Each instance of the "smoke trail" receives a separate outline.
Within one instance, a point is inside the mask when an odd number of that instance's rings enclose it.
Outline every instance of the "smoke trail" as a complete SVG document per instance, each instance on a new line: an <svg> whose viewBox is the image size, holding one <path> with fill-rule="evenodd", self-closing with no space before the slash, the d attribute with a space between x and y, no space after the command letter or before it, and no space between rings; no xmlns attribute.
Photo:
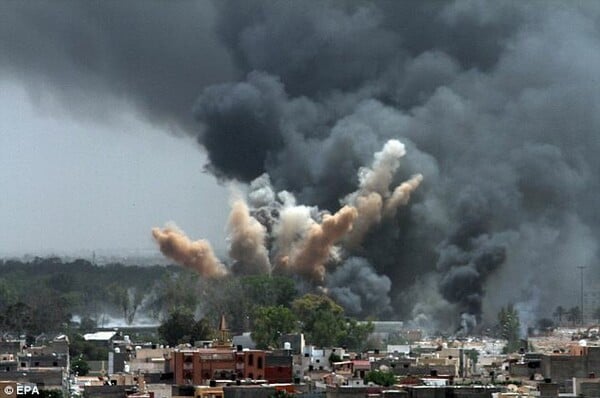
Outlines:
<svg viewBox="0 0 600 398"><path fill-rule="evenodd" d="M351 249L358 246L372 227L381 221L383 201L386 200L386 216L391 216L395 215L387 209L408 202L408 192L405 201L401 203L392 195L393 202L388 207L389 187L400 164L400 158L406 154L405 146L400 141L393 139L386 142L381 151L375 153L371 168L361 167L358 172L359 182L359 190L347 196L344 201L357 209L358 215L353 229L349 234L345 242ZM419 183L410 185L413 191ZM407 186L404 191L408 190Z"/></svg>
<svg viewBox="0 0 600 398"><path fill-rule="evenodd" d="M266 230L255 218L250 215L248 207L243 200L236 200L233 204L228 223L228 228L230 244L229 255L235 262L232 267L233 272L240 274L270 273L270 265L268 252L265 246Z"/></svg>
<svg viewBox="0 0 600 398"><path fill-rule="evenodd" d="M332 215L326 214L320 224L314 223L307 232L306 236L292 252L288 257L282 259L283 268L289 270L313 281L318 284L322 284L325 278L326 269L325 265L331 254L331 250L336 242L337 242L347 233L351 230L353 223L357 216L357 212L355 208L348 206L344 206L336 213Z"/></svg>
<svg viewBox="0 0 600 398"><path fill-rule="evenodd" d="M361 168L359 171L359 192L376 192L383 196L389 195L389 187L396 171L400 164L399 160L406 154L405 146L398 140L393 139L386 142L382 150L374 154L374 161L371 168Z"/></svg>
<svg viewBox="0 0 600 398"><path fill-rule="evenodd" d="M348 235L346 239L347 246L351 248L355 248L361 244L365 236L373 226L380 222L382 215L381 213L383 204L381 194L374 192L369 193L369 194L356 197L354 201L354 205L357 210L357 218L354 226L352 230Z"/></svg>
<svg viewBox="0 0 600 398"><path fill-rule="evenodd" d="M391 196L385 203L384 215L387 217L393 217L396 212L398 207L407 204L410 198L411 193L415 191L423 180L422 174L417 174L412 177L408 180L402 183L397 187L396 187Z"/></svg>
<svg viewBox="0 0 600 398"><path fill-rule="evenodd" d="M180 264L195 270L201 275L208 278L218 277L222 277L228 274L226 267L217 259L209 242L202 240L192 241L181 231L175 226L171 226L163 229L157 228L152 228L152 234L159 246L162 253L169 258Z"/></svg>

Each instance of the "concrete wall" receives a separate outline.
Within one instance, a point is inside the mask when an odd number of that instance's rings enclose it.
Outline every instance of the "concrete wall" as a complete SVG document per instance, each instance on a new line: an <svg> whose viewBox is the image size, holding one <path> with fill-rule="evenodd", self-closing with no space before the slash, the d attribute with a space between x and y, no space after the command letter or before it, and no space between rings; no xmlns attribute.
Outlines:
<svg viewBox="0 0 600 398"><path fill-rule="evenodd" d="M588 347L587 354L587 373L595 373L598 378L600 375L600 347ZM587 377L587 375L584 376Z"/></svg>
<svg viewBox="0 0 600 398"><path fill-rule="evenodd" d="M542 373L545 378L549 378L560 385L563 390L566 386L570 384L572 378L576 377L580 378L588 376L587 367L587 358L584 356L550 355L549 355L542 358Z"/></svg>
<svg viewBox="0 0 600 398"><path fill-rule="evenodd" d="M583 382L580 386L580 391L579 389L578 394L580 394L584 397L600 397L600 383L589 383Z"/></svg>
<svg viewBox="0 0 600 398"><path fill-rule="evenodd" d="M273 387L251 386L226 386L222 388L224 393L224 398L268 398L272 396L276 393L276 389Z"/></svg>
<svg viewBox="0 0 600 398"><path fill-rule="evenodd" d="M2 372L2 379L15 381L21 383L27 383L25 382L35 383L40 388L63 388L63 379L66 375L61 368L53 368L51 369L31 369L8 372Z"/></svg>
<svg viewBox="0 0 600 398"><path fill-rule="evenodd" d="M126 390L132 386L120 386L104 385L102 386L85 386L83 394L84 398L122 398L126 396Z"/></svg>
<svg viewBox="0 0 600 398"><path fill-rule="evenodd" d="M172 398L172 385L166 384L147 384L146 386L148 391L153 393L155 398Z"/></svg>

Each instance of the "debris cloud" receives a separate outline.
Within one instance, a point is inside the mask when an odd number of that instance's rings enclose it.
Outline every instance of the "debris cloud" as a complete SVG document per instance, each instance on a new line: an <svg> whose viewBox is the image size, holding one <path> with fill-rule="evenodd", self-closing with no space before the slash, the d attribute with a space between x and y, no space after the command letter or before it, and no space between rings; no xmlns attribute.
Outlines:
<svg viewBox="0 0 600 398"><path fill-rule="evenodd" d="M348 206L344 206L336 213L332 215L325 214L321 223L314 223L309 229L306 236L296 249L286 258L282 260L285 268L290 270L295 273L308 278L317 283L322 284L325 278L326 268L326 264L330 256L332 247L347 233L352 229L353 223L357 216L357 212L355 208Z"/></svg>
<svg viewBox="0 0 600 398"><path fill-rule="evenodd" d="M224 265L218 260L209 242L204 240L191 241L184 233L175 226L170 226L163 229L155 228L152 230L152 234L160 249L162 254L178 263L196 271L202 276L208 278L216 278L225 276L228 272Z"/></svg>
<svg viewBox="0 0 600 398"><path fill-rule="evenodd" d="M270 265L268 252L265 246L266 232L266 228L250 215L248 206L243 200L239 199L233 203L228 223L229 239L230 243L229 254L230 258L235 261L232 268L235 273L242 274L251 274L270 273L271 266Z"/></svg>

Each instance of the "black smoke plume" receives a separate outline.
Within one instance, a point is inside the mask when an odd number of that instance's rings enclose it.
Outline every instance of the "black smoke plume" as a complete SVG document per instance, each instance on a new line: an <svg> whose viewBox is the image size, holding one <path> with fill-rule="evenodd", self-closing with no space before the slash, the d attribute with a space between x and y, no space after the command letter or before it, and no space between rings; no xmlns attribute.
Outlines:
<svg viewBox="0 0 600 398"><path fill-rule="evenodd" d="M600 213L596 210L600 186L599 138L600 78L600 4L593 2L450 1L334 1L270 2L249 0L190 3L134 2L1 2L0 7L0 71L4 77L23 80L34 95L50 91L76 112L98 117L111 112L115 98L132 102L144 116L160 124L177 126L194 135L210 156L207 168L220 178L249 182L267 172L275 192L290 191L300 202L336 213L342 200L358 188L358 169L371 165L373 155L391 138L406 144L407 154L394 178L393 187L421 172L424 181L407 206L371 228L360 245L344 255L364 258L377 274L389 278L394 316L448 330L480 322L494 323L498 309L509 301L526 303L529 313L548 316L557 304L576 303L573 267L586 264L590 275L598 274L597 242L600 235ZM270 208L253 214L267 229L274 228L279 210ZM284 246L287 242L266 239L265 245ZM373 304L361 302L365 314ZM295 237L291 220L288 238ZM343 292L352 292L351 282Z"/></svg>

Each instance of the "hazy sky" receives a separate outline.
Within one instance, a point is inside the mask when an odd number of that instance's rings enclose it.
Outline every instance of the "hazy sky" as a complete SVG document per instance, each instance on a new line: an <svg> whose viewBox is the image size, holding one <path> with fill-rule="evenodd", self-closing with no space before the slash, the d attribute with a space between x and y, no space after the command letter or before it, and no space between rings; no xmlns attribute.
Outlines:
<svg viewBox="0 0 600 398"><path fill-rule="evenodd" d="M201 171L206 157L190 136L175 136L145 121L125 104L119 104L120 112L112 112L110 122L100 123L73 117L50 96L36 99L34 105L32 98L18 81L0 80L0 186L2 198L0 202L0 255L41 254L53 253L76 254L82 250L119 251L130 250L141 251L145 254L158 252L151 238L150 229L172 220L194 238L208 237L219 250L224 247L224 223L228 210L228 189L218 185L214 177Z"/></svg>

